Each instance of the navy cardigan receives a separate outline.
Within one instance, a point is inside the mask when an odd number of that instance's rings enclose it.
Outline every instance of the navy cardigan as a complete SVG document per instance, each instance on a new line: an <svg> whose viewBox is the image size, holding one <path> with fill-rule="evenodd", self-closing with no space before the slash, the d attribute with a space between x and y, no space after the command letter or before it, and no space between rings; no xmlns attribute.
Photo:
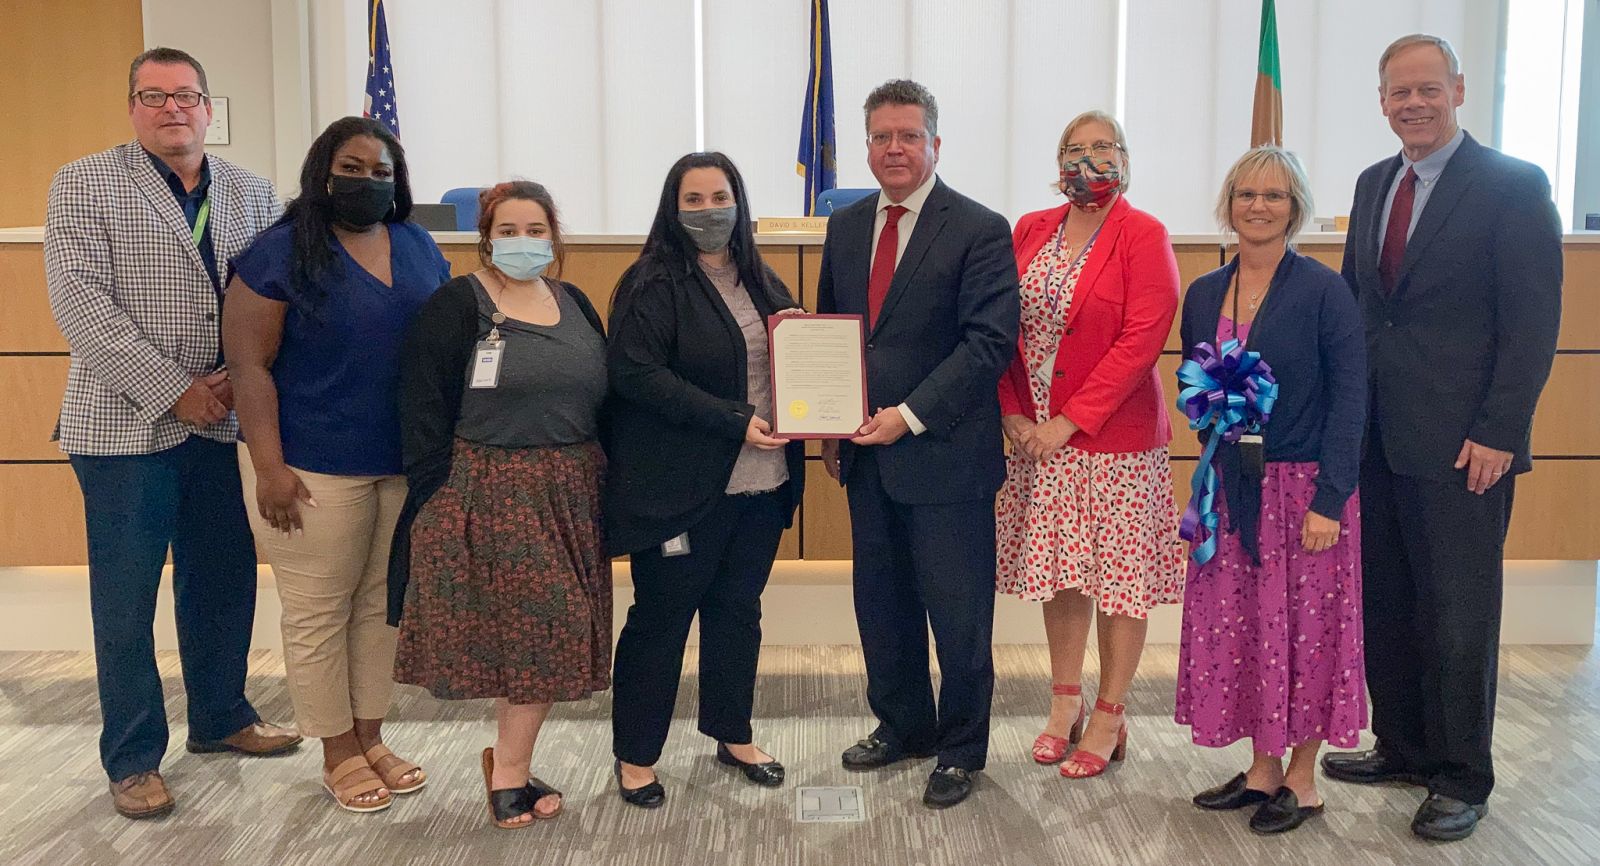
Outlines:
<svg viewBox="0 0 1600 866"><path fill-rule="evenodd" d="M1350 287L1337 272L1290 249L1280 262L1266 298L1247 334L1246 349L1259 352L1279 383L1279 395L1263 434L1267 462L1316 462L1319 468L1311 510L1337 521L1356 486L1366 417L1367 389L1364 326ZM1188 289L1182 310L1181 335L1185 359L1199 342L1215 343L1223 302L1238 264L1237 256L1227 265L1199 277ZM1217 451L1218 469L1228 504L1230 529L1242 531L1244 547L1255 555L1260 504L1260 487L1241 484L1238 448L1224 443Z"/></svg>

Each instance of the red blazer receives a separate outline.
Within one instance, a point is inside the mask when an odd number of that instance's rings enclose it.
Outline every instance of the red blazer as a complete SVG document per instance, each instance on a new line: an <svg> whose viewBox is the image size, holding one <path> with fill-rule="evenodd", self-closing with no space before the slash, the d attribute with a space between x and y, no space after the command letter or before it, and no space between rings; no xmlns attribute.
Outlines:
<svg viewBox="0 0 1600 866"><path fill-rule="evenodd" d="M1055 362L1049 406L1051 416L1063 414L1080 428L1068 442L1080 450L1105 453L1143 451L1169 443L1172 433L1156 363L1166 341L1179 305L1180 285L1176 260L1166 231L1160 222L1118 196L1082 269ZM1012 232L1019 276L1024 275L1036 254L1053 239L1071 204L1022 216ZM998 387L1002 414L1036 418L1020 337L1018 350Z"/></svg>

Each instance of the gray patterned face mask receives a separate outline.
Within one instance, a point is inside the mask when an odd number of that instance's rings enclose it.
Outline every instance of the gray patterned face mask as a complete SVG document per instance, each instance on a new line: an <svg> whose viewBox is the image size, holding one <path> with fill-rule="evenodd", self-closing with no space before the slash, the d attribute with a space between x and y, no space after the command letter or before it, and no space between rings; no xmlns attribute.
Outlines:
<svg viewBox="0 0 1600 866"><path fill-rule="evenodd" d="M686 230L689 236L700 251L710 253L727 247L738 218L738 207L734 205L724 207L695 210L679 210L678 215L679 222Z"/></svg>

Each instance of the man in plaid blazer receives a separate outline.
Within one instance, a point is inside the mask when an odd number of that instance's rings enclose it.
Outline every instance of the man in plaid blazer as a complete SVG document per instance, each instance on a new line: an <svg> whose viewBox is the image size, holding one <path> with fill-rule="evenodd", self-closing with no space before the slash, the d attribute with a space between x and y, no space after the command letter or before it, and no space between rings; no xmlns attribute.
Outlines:
<svg viewBox="0 0 1600 866"><path fill-rule="evenodd" d="M92 616L103 729L99 747L117 811L131 818L168 813L174 803L158 771L168 738L162 687L154 655L153 622L162 567L171 547L177 627L187 697L190 751L265 754L292 750L301 738L294 731L263 723L243 693L255 606L256 560L238 473L231 388L220 355L220 269L278 217L282 209L269 182L204 151L204 135L212 114L203 69L186 52L157 48L138 56L130 69L128 106L137 140L68 164L56 174L50 190L43 246L52 313L71 348L71 363L57 434L83 489L87 526Z"/></svg>

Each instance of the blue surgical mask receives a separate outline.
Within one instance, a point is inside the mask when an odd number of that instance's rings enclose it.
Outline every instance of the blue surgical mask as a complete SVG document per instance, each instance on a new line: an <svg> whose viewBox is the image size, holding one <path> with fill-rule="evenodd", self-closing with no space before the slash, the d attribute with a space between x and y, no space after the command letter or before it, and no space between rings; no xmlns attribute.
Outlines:
<svg viewBox="0 0 1600 866"><path fill-rule="evenodd" d="M549 239L520 236L491 239L491 263L511 280L530 281L539 277L554 260L553 244Z"/></svg>

